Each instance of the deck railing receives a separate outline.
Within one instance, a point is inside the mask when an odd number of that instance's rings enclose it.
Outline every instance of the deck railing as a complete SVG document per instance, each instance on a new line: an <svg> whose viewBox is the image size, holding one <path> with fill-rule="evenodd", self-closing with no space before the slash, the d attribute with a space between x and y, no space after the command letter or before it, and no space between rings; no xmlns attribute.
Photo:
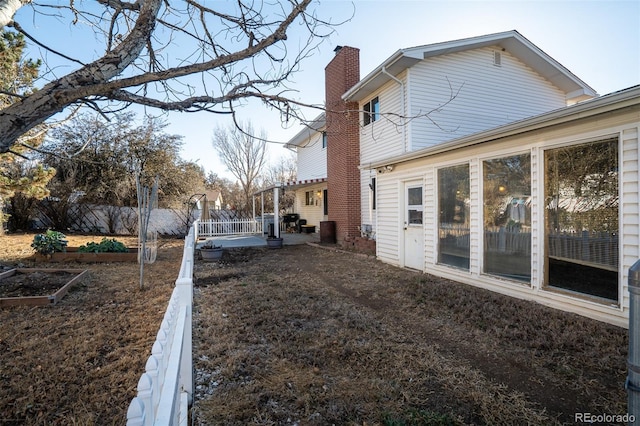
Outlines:
<svg viewBox="0 0 640 426"><path fill-rule="evenodd" d="M198 222L196 221L186 237L180 271L165 314L145 367L145 371L140 377L137 388L137 396L132 399L127 414L127 426L143 426L158 425L167 426L180 425L187 426L188 418L188 407L193 395L192 332L193 274L194 253Z"/></svg>
<svg viewBox="0 0 640 426"><path fill-rule="evenodd" d="M198 221L198 235L203 236L237 235L262 234L262 222L252 219L231 219L233 220L217 221L212 220L206 221Z"/></svg>

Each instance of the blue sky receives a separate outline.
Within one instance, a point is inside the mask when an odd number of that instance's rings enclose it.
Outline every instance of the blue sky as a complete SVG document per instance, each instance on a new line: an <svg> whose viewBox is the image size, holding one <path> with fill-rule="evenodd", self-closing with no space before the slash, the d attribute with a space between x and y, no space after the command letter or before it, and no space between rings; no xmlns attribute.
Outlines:
<svg viewBox="0 0 640 426"><path fill-rule="evenodd" d="M298 92L293 97L305 102L322 104L324 96L324 68L334 55L333 50L337 44L360 48L361 78L366 75L398 49L427 44L511 30L516 30L596 90L601 95L640 84L640 1L585 0L552 1L544 0L514 1L444 0L397 1L387 0L357 0L352 2L339 0L319 0L316 6L323 17L331 17L337 21L353 16L348 22L339 27L303 65L290 87ZM183 158L199 162L207 170L229 177L230 175L220 163L211 144L211 135L216 124L226 124L224 117L205 113L189 114L172 113L167 116L169 122L168 133L184 135ZM302 128L294 123L283 129L278 115L256 105L249 106L242 111L242 118L251 120L255 128L265 128L270 139L285 142ZM272 160L287 152L282 146L273 144L269 149ZM294 32L289 35L289 42L303 36ZM310 119L318 113L314 111L309 113Z"/></svg>
<svg viewBox="0 0 640 426"><path fill-rule="evenodd" d="M324 14L340 19L350 15L355 7L354 17L335 32L322 46L320 52L304 64L302 70L294 78L299 99L312 103L322 103L324 96L324 68L334 55L333 50L337 44L360 48L361 78L366 75L398 49L427 44L511 30L516 30L596 90L601 95L640 84L640 1L610 1L604 0L548 1L542 0L520 1L390 1L358 1L322 0L319 5ZM177 132L186 134L185 158L194 160L200 158L200 164L207 165L220 174L225 175L224 167L218 163L210 143L211 132L206 126L196 131L173 122L172 127ZM300 130L299 124L283 130L277 117L255 108L247 108L246 117L254 122L254 127L264 127L271 139L285 142ZM287 150L274 144L270 149L272 160Z"/></svg>

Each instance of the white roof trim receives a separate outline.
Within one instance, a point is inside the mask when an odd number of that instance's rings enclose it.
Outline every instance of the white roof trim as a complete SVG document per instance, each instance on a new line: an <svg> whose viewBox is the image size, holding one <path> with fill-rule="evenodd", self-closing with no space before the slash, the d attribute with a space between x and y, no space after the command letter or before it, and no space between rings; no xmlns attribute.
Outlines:
<svg viewBox="0 0 640 426"><path fill-rule="evenodd" d="M306 145L311 137L315 134L319 132L326 126L326 122L325 113L323 112L307 124L303 124L304 128L299 132L285 144L285 147L288 148L300 147Z"/></svg>
<svg viewBox="0 0 640 426"><path fill-rule="evenodd" d="M567 101L574 102L582 101L597 96L596 91L547 54L516 31L512 30L505 32L452 41L437 43L399 50L392 55L343 95L342 99L346 101L359 101L364 99L390 80L390 77L383 72L384 69L394 76L424 59L456 52L490 46L500 46L521 60L567 94Z"/></svg>

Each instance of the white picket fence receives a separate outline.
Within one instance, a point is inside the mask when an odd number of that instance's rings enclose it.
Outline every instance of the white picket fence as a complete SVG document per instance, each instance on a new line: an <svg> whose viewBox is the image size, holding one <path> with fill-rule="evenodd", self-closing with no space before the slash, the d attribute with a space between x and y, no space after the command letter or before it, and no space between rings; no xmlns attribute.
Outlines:
<svg viewBox="0 0 640 426"><path fill-rule="evenodd" d="M199 221L198 230L198 235L203 236L237 235L262 234L262 223L263 222L251 219L232 219L230 220L218 221L214 220L204 221Z"/></svg>
<svg viewBox="0 0 640 426"><path fill-rule="evenodd" d="M192 402L193 388L192 337L193 271L195 244L197 239L198 221L196 221L186 237L180 271L165 314L145 367L145 371L140 377L137 388L137 396L132 399L127 414L127 426L171 426L175 425L188 426L188 406Z"/></svg>

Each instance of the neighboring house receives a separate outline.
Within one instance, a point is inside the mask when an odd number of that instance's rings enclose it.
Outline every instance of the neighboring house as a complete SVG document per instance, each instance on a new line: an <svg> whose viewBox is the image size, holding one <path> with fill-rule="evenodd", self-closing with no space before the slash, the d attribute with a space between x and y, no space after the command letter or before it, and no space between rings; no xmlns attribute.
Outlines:
<svg viewBox="0 0 640 426"><path fill-rule="evenodd" d="M223 207L223 200L220 191L216 190L205 190L205 198L203 198L208 204L209 209L216 210L221 210Z"/></svg>
<svg viewBox="0 0 640 426"><path fill-rule="evenodd" d="M327 220L328 211L327 196L327 136L325 130L325 115L323 112L288 142L285 147L296 152L297 162L297 181L284 183L284 191L294 190L295 194L294 212L308 225L315 226L315 232L319 232L321 222Z"/></svg>
<svg viewBox="0 0 640 426"><path fill-rule="evenodd" d="M325 119L328 209L327 220L336 222L338 243L346 244L363 234L376 240L376 255L381 261L422 271L624 326L628 323L627 269L640 257L639 147L640 107L639 86L598 98L594 90L516 31L400 50L361 80L359 76L359 49L341 46L326 68L326 115Z"/></svg>

